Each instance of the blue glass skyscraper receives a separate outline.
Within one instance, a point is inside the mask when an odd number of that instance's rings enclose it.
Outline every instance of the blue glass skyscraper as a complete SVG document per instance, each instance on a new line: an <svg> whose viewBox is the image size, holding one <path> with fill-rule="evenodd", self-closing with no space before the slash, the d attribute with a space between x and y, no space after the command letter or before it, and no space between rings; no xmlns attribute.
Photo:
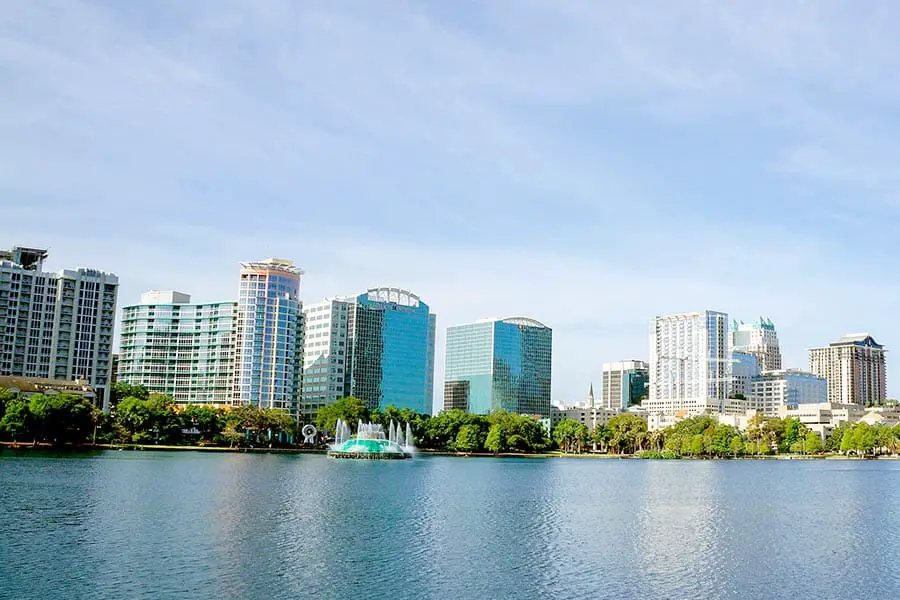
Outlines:
<svg viewBox="0 0 900 600"><path fill-rule="evenodd" d="M549 417L550 408L552 344L552 330L536 320L518 317L482 321L451 327L447 329L444 404L444 409L460 409L477 414L486 414L499 410Z"/></svg>
<svg viewBox="0 0 900 600"><path fill-rule="evenodd" d="M382 409L389 405L411 409L424 414L431 414L433 401L434 343L436 317L419 297L407 290L386 287L372 289L355 297L351 308L348 331L349 347L348 387L350 395L361 398L369 409Z"/></svg>

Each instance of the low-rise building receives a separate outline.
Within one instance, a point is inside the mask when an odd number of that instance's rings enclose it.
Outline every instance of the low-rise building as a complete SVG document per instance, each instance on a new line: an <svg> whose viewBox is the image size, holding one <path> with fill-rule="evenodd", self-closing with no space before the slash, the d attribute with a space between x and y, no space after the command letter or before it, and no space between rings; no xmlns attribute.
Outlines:
<svg viewBox="0 0 900 600"><path fill-rule="evenodd" d="M41 378L10 376L0 376L0 389L6 389L18 397L27 397L38 394L49 395L65 394L80 396L95 405L97 396L95 388L86 381L77 380L64 380Z"/></svg>
<svg viewBox="0 0 900 600"><path fill-rule="evenodd" d="M768 416L776 416L782 405L795 408L801 404L819 404L827 402L827 383L825 379L808 372L797 369L788 369L765 372L751 379L748 397L748 409L757 410Z"/></svg>
<svg viewBox="0 0 900 600"><path fill-rule="evenodd" d="M590 430L594 430L597 426L607 424L611 418L624 412L620 410L601 407L562 407L551 405L551 414L550 423L551 429L556 427L559 422L564 419L569 419L584 425Z"/></svg>

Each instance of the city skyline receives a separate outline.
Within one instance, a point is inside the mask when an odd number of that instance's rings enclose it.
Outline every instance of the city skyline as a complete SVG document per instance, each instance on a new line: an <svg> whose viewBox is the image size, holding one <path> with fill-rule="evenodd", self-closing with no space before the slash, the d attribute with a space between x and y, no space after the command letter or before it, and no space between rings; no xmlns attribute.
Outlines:
<svg viewBox="0 0 900 600"><path fill-rule="evenodd" d="M386 16L375 8L350 4L249 6L198 2L173 8L73 2L51 9L36 2L11 5L1 26L0 71L9 94L0 98L0 199L6 217L0 225L4 243L49 247L52 270L84 264L120 275L119 299L133 301L149 289L185 289L201 304L232 297L233 266L253 256L290 256L307 270L303 301L378 285L399 285L423 295L440 316L435 380L441 381L445 326L500 314L531 314L554 329L554 400L579 400L605 361L646 357L646 319L705 305L743 319L764 313L778 324L784 367L806 367L806 350L851 332L868 331L890 349L900 329L890 318L900 285L887 276L898 214L896 175L898 121L890 108L897 94L891 24L900 7L882 3L880 12L852 11L832 3L774 5L772 11L738 3L725 12L700 3L573 6L524 2L513 7L406 4ZM571 311L572 298L591 299L590 311ZM867 259L857 250L865 239Z"/></svg>

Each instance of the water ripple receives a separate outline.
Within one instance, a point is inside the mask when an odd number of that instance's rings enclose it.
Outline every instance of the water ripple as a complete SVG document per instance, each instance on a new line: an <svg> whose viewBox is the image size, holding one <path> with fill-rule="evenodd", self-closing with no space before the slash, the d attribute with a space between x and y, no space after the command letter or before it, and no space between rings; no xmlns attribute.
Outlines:
<svg viewBox="0 0 900 600"><path fill-rule="evenodd" d="M399 462L337 461L315 456L171 454L123 452L87 459L0 458L0 598L352 598L361 596L397 600L425 598L644 598L899 597L900 576L891 561L900 547L899 464L887 462L799 461L628 461L422 458Z"/></svg>

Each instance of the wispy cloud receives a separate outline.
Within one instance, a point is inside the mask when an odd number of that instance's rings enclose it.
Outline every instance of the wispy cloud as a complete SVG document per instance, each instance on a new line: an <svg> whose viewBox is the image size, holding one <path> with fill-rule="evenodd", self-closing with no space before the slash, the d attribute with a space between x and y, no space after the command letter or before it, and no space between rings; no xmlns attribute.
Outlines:
<svg viewBox="0 0 900 600"><path fill-rule="evenodd" d="M869 2L863 9L840 2L636 2L398 3L391 8L356 2L198 2L153 3L0 3L0 209L0 241L51 246L56 266L91 265L120 273L124 304L147 288L178 287L204 300L234 296L237 261L271 255L292 257L308 270L303 296L308 300L388 283L409 287L433 307L442 326L498 314L523 313L555 327L554 397L561 400L579 399L605 360L647 356L648 318L657 313L715 307L748 319L766 313L779 325L789 364L805 365L805 349L852 329L869 329L889 346L900 330L886 318L897 287L887 277L896 225L896 101L900 95L892 27L900 10L889 2Z"/></svg>

